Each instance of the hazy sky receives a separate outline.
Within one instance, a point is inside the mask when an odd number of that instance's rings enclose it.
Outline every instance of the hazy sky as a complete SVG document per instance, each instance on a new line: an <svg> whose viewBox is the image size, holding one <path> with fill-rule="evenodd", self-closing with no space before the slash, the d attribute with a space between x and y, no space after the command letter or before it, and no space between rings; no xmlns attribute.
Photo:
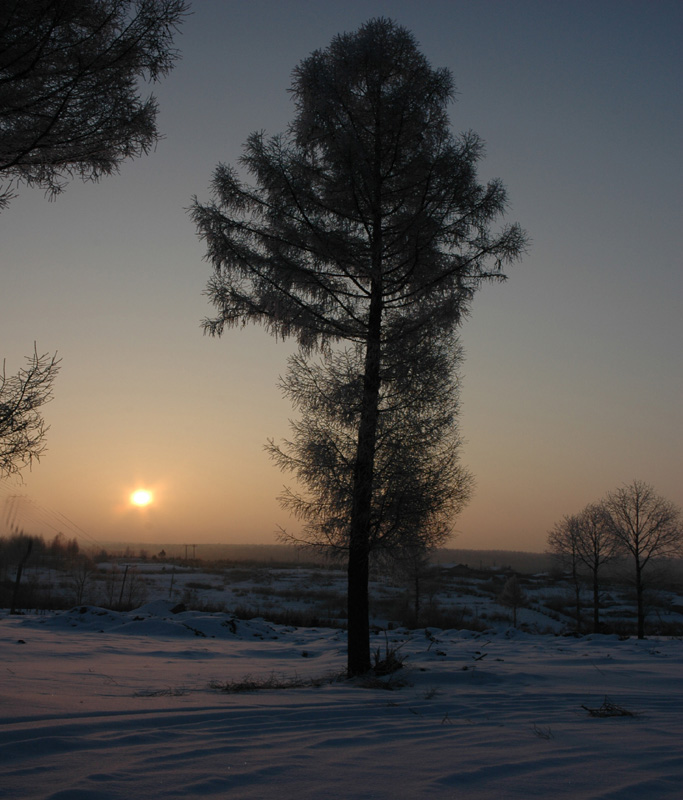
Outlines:
<svg viewBox="0 0 683 800"><path fill-rule="evenodd" d="M291 408L275 386L293 346L276 341L257 328L230 331L216 341L203 335L199 321L212 311L202 293L211 272L186 210L194 194L206 201L212 172L219 162L235 163L250 131L284 131L293 111L287 90L294 65L340 32L355 30L371 16L389 16L413 32L433 66L451 69L460 95L450 111L454 131L476 130L488 144L479 178L501 177L511 195L510 221L519 221L533 239L529 256L509 271L509 282L484 287L461 331L466 354L462 385L463 461L477 477L476 496L455 524L454 547L544 550L547 530L559 519L636 477L653 484L661 494L683 506L683 315L681 173L683 5L677 0L558 2L551 0L406 1L197 0L177 40L183 61L154 91L160 103L159 127L166 137L151 156L125 164L120 174L96 185L73 183L55 203L28 188L0 216L0 355L14 373L37 341L40 352L57 350L64 360L52 403L44 409L50 429L47 454L20 482L0 482L0 534L10 518L32 533L84 533L92 543L115 539L155 542L272 542L277 525L291 525L275 498L286 480L262 450L267 439L287 436ZM129 506L129 492L142 487L155 492L155 502L144 511Z"/></svg>

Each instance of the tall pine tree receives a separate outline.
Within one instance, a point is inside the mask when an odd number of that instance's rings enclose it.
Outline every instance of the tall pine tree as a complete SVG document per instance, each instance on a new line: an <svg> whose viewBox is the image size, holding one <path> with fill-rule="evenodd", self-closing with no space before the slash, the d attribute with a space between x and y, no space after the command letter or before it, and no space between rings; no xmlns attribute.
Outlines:
<svg viewBox="0 0 683 800"><path fill-rule="evenodd" d="M476 166L483 153L482 141L472 131L456 137L450 130L447 109L455 88L449 71L432 68L409 31L383 18L370 20L356 32L336 36L325 50L316 51L295 68L291 92L297 111L287 133L270 138L254 133L247 141L241 163L254 183L242 183L236 169L219 165L213 178L213 201L203 205L195 200L191 211L214 271L207 290L218 314L205 322L207 331L219 336L225 328L253 320L279 336L295 336L306 351L332 341L346 341L362 348L362 377L358 389L358 424L353 472L348 558L348 674L361 674L370 668L368 605L368 574L373 492L383 355L428 330L430 336L450 333L467 312L474 293L486 279L503 278L502 267L522 255L526 238L517 224L491 230L507 206L506 191L498 179L483 185L477 181Z"/></svg>

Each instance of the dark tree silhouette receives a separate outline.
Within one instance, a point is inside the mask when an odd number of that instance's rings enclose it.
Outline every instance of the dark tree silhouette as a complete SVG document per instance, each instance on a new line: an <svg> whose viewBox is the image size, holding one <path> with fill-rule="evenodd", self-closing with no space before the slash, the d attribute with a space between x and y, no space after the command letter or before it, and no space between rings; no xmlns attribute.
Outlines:
<svg viewBox="0 0 683 800"><path fill-rule="evenodd" d="M637 603L637 634L639 639L645 638L645 615L644 592L646 584L644 572L653 559L680 555L683 550L683 529L680 509L671 502L658 495L652 486L638 480L607 494L604 504L607 530L617 545L632 557Z"/></svg>
<svg viewBox="0 0 683 800"><path fill-rule="evenodd" d="M596 634L600 628L600 573L604 565L614 559L623 549L621 543L610 535L607 523L607 518L604 507L601 503L594 503L588 505L579 515L577 550L579 559L589 572L591 579L593 598L593 630Z"/></svg>
<svg viewBox="0 0 683 800"><path fill-rule="evenodd" d="M92 582L97 571L96 565L88 555L84 554L78 554L71 558L67 564L67 576L73 592L73 601L75 605L81 605Z"/></svg>
<svg viewBox="0 0 683 800"><path fill-rule="evenodd" d="M328 48L314 52L294 69L291 91L297 113L287 133L270 138L254 133L247 142L240 166L252 176L255 186L242 183L235 168L219 165L212 182L214 201L203 206L195 200L191 211L215 271L207 292L218 314L205 322L206 330L219 336L225 328L253 321L279 336L295 336L306 351L339 339L359 348L363 364L357 399L358 417L353 473L348 556L348 672L354 676L370 669L368 582L375 463L384 353L429 331L431 336L449 333L467 313L473 294L485 279L503 278L502 267L522 254L526 237L516 224L491 231L508 204L505 189L497 179L483 186L477 182L476 166L483 153L482 141L472 131L455 138L449 127L447 107L454 93L450 72L432 69L409 32L386 19L373 19L353 33L335 36Z"/></svg>
<svg viewBox="0 0 683 800"><path fill-rule="evenodd" d="M580 630L580 583L579 568L586 568L590 575L593 598L593 632L599 632L600 624L600 574L603 566L617 556L623 549L620 543L610 534L607 523L607 516L602 503L588 504L580 513L565 518L549 533L548 541L551 551L567 564L571 566L576 593L577 615L577 623Z"/></svg>
<svg viewBox="0 0 683 800"><path fill-rule="evenodd" d="M21 581L23 569L31 554L34 543L33 537L25 536L22 531L18 536L25 544L25 550L18 562L17 567L12 596L10 610L10 614L14 615L17 611L19 604Z"/></svg>
<svg viewBox="0 0 683 800"><path fill-rule="evenodd" d="M412 609L405 623L411 627L420 627L424 596L430 586L433 588L436 582L437 573L430 557L430 546L419 540L414 544L403 545L400 550L391 552L390 560L386 565L398 579L404 581L412 595Z"/></svg>
<svg viewBox="0 0 683 800"><path fill-rule="evenodd" d="M0 477L6 477L20 472L23 467L30 466L33 460L38 460L45 448L45 439L48 428L45 424L41 412L42 406L51 400L54 380L59 370L60 360L54 355L45 354L41 355L34 349L34 354L26 359L27 365L14 375L6 376L4 361L0 381Z"/></svg>
<svg viewBox="0 0 683 800"><path fill-rule="evenodd" d="M566 515L560 522L556 523L548 535L548 545L549 551L562 565L570 570L574 591L576 629L580 632L582 628L582 615L580 561L578 550L579 528L579 515Z"/></svg>
<svg viewBox="0 0 683 800"><path fill-rule="evenodd" d="M0 190L0 209L10 201L16 182L39 186L54 197L74 175L92 181L116 171L123 160L147 153L160 137L156 126L157 104L153 96L143 99L138 92L140 79L155 81L168 72L179 54L172 47L173 37L188 8L185 0L17 0L0 4L0 176L8 181Z"/></svg>
<svg viewBox="0 0 683 800"><path fill-rule="evenodd" d="M472 478L459 464L459 437L455 426L458 407L458 389L454 369L460 350L447 339L434 342L422 337L391 358L385 357L381 377L368 551L404 560L425 553L443 544L451 533L452 522L471 496ZM292 423L293 439L267 448L280 468L293 474L306 493L286 489L280 500L283 506L305 523L302 535L282 533L283 540L344 553L348 553L364 355L360 346L328 351L314 364L301 353L291 359L288 374L281 384L285 394L301 414L300 420Z"/></svg>
<svg viewBox="0 0 683 800"><path fill-rule="evenodd" d="M525 606L528 601L526 594L522 588L517 576L513 575L507 580L499 597L499 602L503 605L512 609L513 615L513 626L517 628L517 613L518 609Z"/></svg>

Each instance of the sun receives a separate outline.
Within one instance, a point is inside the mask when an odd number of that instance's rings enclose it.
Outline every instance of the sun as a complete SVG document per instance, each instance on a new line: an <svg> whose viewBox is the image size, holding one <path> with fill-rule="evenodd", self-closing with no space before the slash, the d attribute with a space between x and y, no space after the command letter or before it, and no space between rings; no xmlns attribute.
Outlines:
<svg viewBox="0 0 683 800"><path fill-rule="evenodd" d="M143 489L137 489L130 496L130 502L137 507L146 507L153 501L153 495L149 490Z"/></svg>

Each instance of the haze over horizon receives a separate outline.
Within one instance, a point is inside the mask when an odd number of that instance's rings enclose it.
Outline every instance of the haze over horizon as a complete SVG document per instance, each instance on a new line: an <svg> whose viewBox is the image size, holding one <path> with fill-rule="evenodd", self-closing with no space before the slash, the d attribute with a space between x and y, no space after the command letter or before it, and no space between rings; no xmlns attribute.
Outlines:
<svg viewBox="0 0 683 800"><path fill-rule="evenodd" d="M511 199L508 221L519 221L533 239L528 256L509 270L507 283L484 286L460 332L465 351L461 393L462 462L476 476L476 496L454 525L457 549L545 550L546 533L556 521L636 477L649 483L663 496L683 506L683 312L681 172L683 5L614 0L549 3L538 0L462 2L350 1L346 3L201 0L195 3L175 42L183 58L153 91L160 103L159 126L165 138L149 156L124 164L120 174L96 184L72 183L54 203L26 186L0 216L0 352L8 374L16 373L37 342L38 352L58 352L63 359L53 401L43 410L49 429L46 454L20 481L0 481L0 536L8 533L10 523L49 537L59 531L91 541L274 543L276 527L293 525L276 500L286 480L264 453L265 440L286 438L294 412L276 386L295 344L278 342L257 327L228 331L220 340L203 336L199 322L212 311L202 293L211 272L187 209L194 194L204 202L217 163L235 164L251 131L283 132L294 114L288 90L292 69L307 55L374 16L388 16L412 31L433 66L451 69L459 93L450 113L454 131L475 130L488 144L479 180L501 177ZM136 489L152 492L151 502L132 505L129 498Z"/></svg>

